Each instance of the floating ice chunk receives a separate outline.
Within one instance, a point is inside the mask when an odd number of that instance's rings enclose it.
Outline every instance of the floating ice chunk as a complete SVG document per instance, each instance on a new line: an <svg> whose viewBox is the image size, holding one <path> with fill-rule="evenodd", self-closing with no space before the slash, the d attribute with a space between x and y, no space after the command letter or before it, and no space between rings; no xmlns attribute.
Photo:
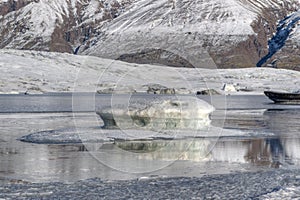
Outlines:
<svg viewBox="0 0 300 200"><path fill-rule="evenodd" d="M210 125L210 121L209 114L214 111L214 107L206 102L194 97L176 97L176 99L171 99L167 100L163 99L155 100L148 102L139 103L132 106L125 107L121 105L117 105L110 108L105 108L98 112L97 113L105 123L103 128L112 129L116 128L125 129L146 129L158 131L161 130L188 129L195 130L202 129Z"/></svg>
<svg viewBox="0 0 300 200"><path fill-rule="evenodd" d="M224 84L222 90L226 92L236 92L236 89L234 85L232 84Z"/></svg>

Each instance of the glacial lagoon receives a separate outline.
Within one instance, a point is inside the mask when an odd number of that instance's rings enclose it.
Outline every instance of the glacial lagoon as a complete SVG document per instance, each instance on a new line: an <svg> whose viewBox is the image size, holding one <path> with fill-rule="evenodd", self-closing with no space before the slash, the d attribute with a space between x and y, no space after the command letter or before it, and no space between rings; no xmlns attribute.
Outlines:
<svg viewBox="0 0 300 200"><path fill-rule="evenodd" d="M295 169L300 167L300 105L278 105L274 104L262 95L248 95L216 96L212 98L208 96L198 96L202 99L214 105L216 109L211 116L211 125L220 129L211 129L205 137L162 139L135 141L121 140L108 140L104 142L72 143L57 144L45 141L42 145L18 140L23 136L41 131L66 130L73 130L76 135L76 129L84 130L87 135L90 130L94 133L101 130L102 123L100 118L95 119L95 110L111 103L112 95L77 94L76 98L70 94L44 94L42 95L0 95L0 177L1 181L12 179L34 182L71 182L95 177L107 180L124 180L145 177L180 177L184 176L197 177L205 175L238 172L253 172L263 170L276 170L280 168ZM81 102L95 102L82 104L80 108L76 107L76 111L74 115L74 100ZM129 98L157 98L153 95L136 95ZM120 99L129 99L126 94L113 97ZM227 135L219 132L221 128L232 134Z"/></svg>

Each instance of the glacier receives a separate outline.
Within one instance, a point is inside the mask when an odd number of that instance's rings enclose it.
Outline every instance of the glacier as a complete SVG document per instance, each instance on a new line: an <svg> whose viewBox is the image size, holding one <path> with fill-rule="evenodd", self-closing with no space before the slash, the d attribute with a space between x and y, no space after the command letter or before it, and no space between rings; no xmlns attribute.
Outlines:
<svg viewBox="0 0 300 200"><path fill-rule="evenodd" d="M295 29L295 27L300 20L300 10L288 16L279 22L277 27L277 31L274 35L268 42L268 54L266 55L257 63L257 67L260 67L265 63L277 52L283 47L285 46L285 43L289 38L292 34L293 30Z"/></svg>
<svg viewBox="0 0 300 200"><path fill-rule="evenodd" d="M234 84L235 87L251 89L252 92L236 92L236 94L249 94L258 93L262 94L264 90L293 91L299 90L300 78L300 72L290 70L265 68L225 69L217 69L175 68L163 66L144 64L135 64L89 56L73 55L65 53L55 53L36 51L27 51L2 49L0 52L0 66L1 70L0 77L0 93L26 93L30 94L35 93L62 92L94 92L106 90L111 91L111 93L131 93L131 91L139 93L147 93L148 86L155 83L162 85L168 88L174 88L176 93L184 89L192 94L207 89L214 89L221 94L231 93L221 90L224 84Z"/></svg>

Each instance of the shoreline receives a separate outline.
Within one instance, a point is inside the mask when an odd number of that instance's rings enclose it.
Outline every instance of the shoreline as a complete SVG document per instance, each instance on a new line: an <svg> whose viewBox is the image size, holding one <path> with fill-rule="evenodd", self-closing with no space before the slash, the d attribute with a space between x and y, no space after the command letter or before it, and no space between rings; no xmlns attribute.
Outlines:
<svg viewBox="0 0 300 200"><path fill-rule="evenodd" d="M251 172L235 172L228 174L224 174L204 175L200 177L141 177L137 179L127 180L111 181L94 178L78 181L71 183L54 182L42 183L30 183L19 180L11 180L6 183L0 183L0 198L17 199L27 198L68 199L76 199L80 198L89 199L97 199L101 198L110 199L127 199L131 198L138 199L163 199L167 198L186 199L226 199L230 198L237 199L258 199L283 198L294 198L299 197L299 169L294 170L278 169L272 169L270 170Z"/></svg>

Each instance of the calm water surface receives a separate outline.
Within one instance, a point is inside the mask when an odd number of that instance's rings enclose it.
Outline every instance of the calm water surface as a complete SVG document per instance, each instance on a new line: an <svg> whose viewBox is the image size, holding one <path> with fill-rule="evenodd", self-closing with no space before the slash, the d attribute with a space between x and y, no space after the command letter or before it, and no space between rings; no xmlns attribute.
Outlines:
<svg viewBox="0 0 300 200"><path fill-rule="evenodd" d="M253 132L253 136L219 137L166 141L168 140L148 141L132 141L101 144L88 144L88 147L82 144L54 145L25 143L16 140L22 136L40 131L75 127L73 114L74 104L83 106L76 106L75 110L81 112L75 115L88 123L91 113L110 103L112 97L108 95L98 95L78 94L73 100L71 94L50 94L46 95L0 95L0 180L19 179L36 182L55 181L69 182L94 177L100 177L104 179L124 179L137 178L143 176L202 176L203 174L228 173L235 171L254 171L263 169L283 167L300 167L300 106L276 105L263 96L245 96L209 97L200 97L214 105L217 109L212 115L212 125L227 128L225 129ZM129 98L124 94L114 98L121 101ZM150 95L138 95L132 98L155 98Z"/></svg>

